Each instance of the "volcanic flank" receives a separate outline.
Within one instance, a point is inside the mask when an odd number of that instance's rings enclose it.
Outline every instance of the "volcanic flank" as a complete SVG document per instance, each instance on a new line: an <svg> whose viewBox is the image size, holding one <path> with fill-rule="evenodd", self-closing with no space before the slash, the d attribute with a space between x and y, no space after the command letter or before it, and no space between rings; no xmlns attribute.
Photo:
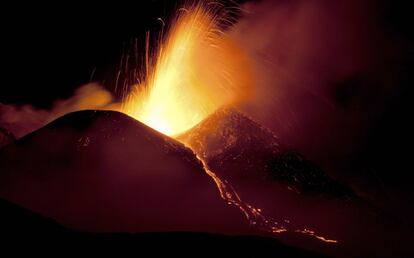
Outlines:
<svg viewBox="0 0 414 258"><path fill-rule="evenodd" d="M212 171L224 181L228 181L244 201L255 205L267 219L273 219L284 226L292 232L306 233L309 228L322 235L335 237L343 248L350 250L347 255L343 249L334 255L347 257L354 252L365 253L369 256L387 255L384 250L395 250L394 246L407 245L406 240L407 232L397 236L396 232L402 232L402 228L387 223L387 215L375 209L363 199L354 194L349 187L330 177L328 173L300 154L280 144L278 138L269 130L242 113L230 108L223 108L218 110L194 127L177 138L193 149ZM364 244L367 241L375 241L382 248L374 250ZM380 234L372 234L372 232L383 232Z"/></svg>
<svg viewBox="0 0 414 258"><path fill-rule="evenodd" d="M348 188L332 179L321 169L298 153L280 145L276 135L237 110L229 108L221 108L190 130L178 137L179 140L187 144L204 160L210 168L225 179L231 181L236 188L238 184L245 186L250 186L266 182L277 182L285 184L291 189L299 193L323 195L327 197L348 197L353 194Z"/></svg>
<svg viewBox="0 0 414 258"><path fill-rule="evenodd" d="M69 227L89 231L115 231L132 232L155 231L184 231L227 232L239 233L251 231L240 212L222 201L213 181L204 171L201 163L189 148L121 113L109 111L81 111L66 115L0 150L0 197L4 198L43 215L52 218Z"/></svg>

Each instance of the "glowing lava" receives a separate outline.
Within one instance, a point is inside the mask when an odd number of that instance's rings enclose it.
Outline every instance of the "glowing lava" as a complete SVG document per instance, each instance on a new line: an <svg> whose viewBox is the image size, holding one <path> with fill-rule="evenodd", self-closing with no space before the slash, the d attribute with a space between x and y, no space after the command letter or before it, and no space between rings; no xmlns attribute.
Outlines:
<svg viewBox="0 0 414 258"><path fill-rule="evenodd" d="M251 83L251 76L246 57L233 41L221 30L221 25L230 23L223 8L215 1L207 1L179 9L178 15L172 23L166 38L158 48L158 54L154 56L155 63L147 56L146 61L146 73L144 82L136 85L123 103L122 111L160 132L170 136L177 136L196 125L223 105L231 105L249 95L249 87ZM279 223L272 219L265 217L260 209L242 201L239 195L228 182L219 178L215 173L211 171L203 160L199 157L205 171L214 181L224 201L239 208L244 214L251 224L266 232L273 233L287 232L288 223ZM311 236L328 243L336 243L336 240L332 240L316 235L313 231L304 229L294 231Z"/></svg>
<svg viewBox="0 0 414 258"><path fill-rule="evenodd" d="M144 82L134 87L124 104L123 111L133 117L155 129L167 135L172 136L179 134L189 129L198 123L221 106L237 101L244 97L250 83L250 72L245 57L233 41L222 32L220 25L229 23L219 4L198 4L185 8L180 9L162 45L158 47L158 53L153 62L147 58L147 74Z"/></svg>

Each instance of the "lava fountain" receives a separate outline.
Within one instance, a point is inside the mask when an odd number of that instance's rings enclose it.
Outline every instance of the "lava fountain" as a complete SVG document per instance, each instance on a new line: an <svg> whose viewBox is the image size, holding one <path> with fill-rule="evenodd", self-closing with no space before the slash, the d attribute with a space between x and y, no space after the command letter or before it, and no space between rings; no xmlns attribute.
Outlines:
<svg viewBox="0 0 414 258"><path fill-rule="evenodd" d="M196 125L219 108L225 105L234 105L249 96L252 78L246 56L233 40L225 34L222 28L232 24L227 15L228 10L215 1L207 1L190 5L184 8L180 8L177 15L169 28L165 38L160 34L160 44L154 56L150 57L149 40L147 36L146 72L141 83L136 84L122 103L122 111L158 131L172 137L178 136ZM229 204L238 207L251 224L264 231L274 234L288 231L288 222L278 222L263 215L262 210L244 202L239 195L227 181L221 179L212 171L208 167L202 158L198 157L203 166L205 171L214 181L223 200ZM293 231L311 236L328 243L336 243L337 241L318 236L315 232L307 229L293 229Z"/></svg>
<svg viewBox="0 0 414 258"><path fill-rule="evenodd" d="M124 102L123 111L131 116L153 128L169 136L178 135L194 126L222 105L227 105L241 100L247 95L250 84L250 70L244 54L237 46L222 30L222 25L231 23L226 14L226 10L216 2L195 4L179 9L177 15L171 24L165 37L160 36L162 44L158 46L157 52L152 59L147 56L146 61L146 71L144 82L134 86L132 91Z"/></svg>

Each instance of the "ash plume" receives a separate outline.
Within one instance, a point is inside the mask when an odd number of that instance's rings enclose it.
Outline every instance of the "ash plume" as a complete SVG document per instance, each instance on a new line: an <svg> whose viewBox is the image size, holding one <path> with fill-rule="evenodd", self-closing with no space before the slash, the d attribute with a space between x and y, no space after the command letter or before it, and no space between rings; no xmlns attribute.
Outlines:
<svg viewBox="0 0 414 258"><path fill-rule="evenodd" d="M309 156L327 163L327 160L338 160L353 153L357 143L361 143L369 129L381 117L393 98L401 92L398 79L404 51L401 47L401 40L394 37L387 32L380 4L367 1L265 1L246 2L242 7L243 16L233 29L232 36L248 54L254 74L254 95L242 106L243 110L273 130L288 145L296 146Z"/></svg>

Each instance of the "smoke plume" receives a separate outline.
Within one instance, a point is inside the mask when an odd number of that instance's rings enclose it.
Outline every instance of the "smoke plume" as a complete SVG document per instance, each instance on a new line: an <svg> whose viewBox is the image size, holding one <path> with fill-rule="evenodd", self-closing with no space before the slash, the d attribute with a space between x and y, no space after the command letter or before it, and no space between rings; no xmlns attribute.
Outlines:
<svg viewBox="0 0 414 258"><path fill-rule="evenodd" d="M99 109L114 108L111 106L112 100L112 94L99 85L95 83L87 84L77 89L73 96L68 99L56 101L50 110L39 109L31 105L25 105L21 106L0 104L0 128L4 128L13 133L18 138L19 138L41 127L53 120L67 113L88 109Z"/></svg>
<svg viewBox="0 0 414 258"><path fill-rule="evenodd" d="M324 161L337 160L355 151L355 143L363 139L370 125L381 115L389 100L398 90L395 79L397 72L399 53L395 51L395 42L384 32L379 15L379 11L367 1L268 1L248 3L243 6L244 16L235 27L232 35L248 54L255 74L254 88L256 94L242 107L246 112L275 131L286 144L297 147L310 156Z"/></svg>
<svg viewBox="0 0 414 258"><path fill-rule="evenodd" d="M374 194L386 195L383 182L395 182L395 191L400 191L404 187L399 187L404 171L404 152L400 150L402 144L411 134L406 125L408 115L407 102L407 82L406 62L410 57L409 39L397 32L390 23L390 9L385 8L384 1L339 0L335 1L314 0L310 1L292 0L264 0L245 3L242 7L242 17L232 30L232 35L249 57L254 76L254 95L240 108L259 122L273 130L278 136L282 144L294 148L318 164L333 176L346 181L357 180L361 186L360 191L369 191L366 184L376 184Z"/></svg>

